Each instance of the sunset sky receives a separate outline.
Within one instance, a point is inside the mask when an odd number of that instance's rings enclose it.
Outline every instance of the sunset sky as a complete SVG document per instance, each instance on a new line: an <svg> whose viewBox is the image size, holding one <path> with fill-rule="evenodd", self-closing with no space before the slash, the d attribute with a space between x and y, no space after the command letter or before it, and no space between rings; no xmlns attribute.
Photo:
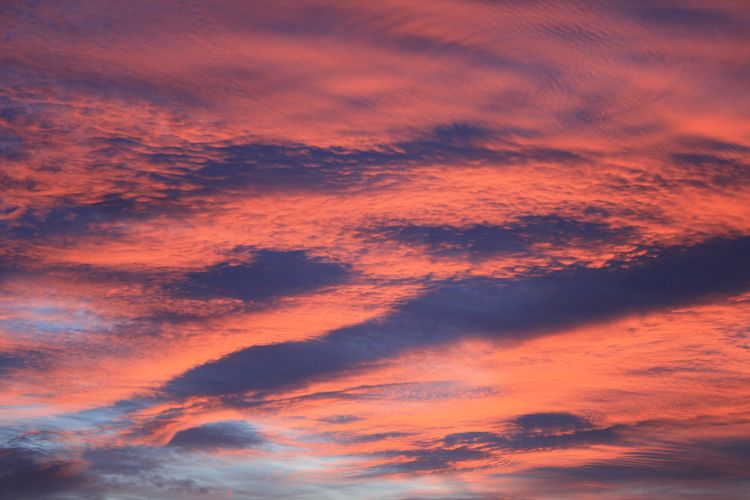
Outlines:
<svg viewBox="0 0 750 500"><path fill-rule="evenodd" d="M750 2L743 0L377 0L1 0L0 22L0 500L400 499L750 499Z"/></svg>

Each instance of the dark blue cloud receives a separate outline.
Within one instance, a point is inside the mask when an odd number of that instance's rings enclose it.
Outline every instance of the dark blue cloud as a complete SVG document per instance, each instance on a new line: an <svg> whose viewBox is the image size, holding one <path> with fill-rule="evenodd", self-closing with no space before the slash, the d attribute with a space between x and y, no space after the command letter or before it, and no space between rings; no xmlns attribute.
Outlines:
<svg viewBox="0 0 750 500"><path fill-rule="evenodd" d="M16 275L19 271L19 266L17 262L15 262L16 259L11 258L7 256L0 255L0 284L5 279L12 276Z"/></svg>
<svg viewBox="0 0 750 500"><path fill-rule="evenodd" d="M23 367L27 364L24 358L10 353L0 353L0 376L2 376L7 372L11 370Z"/></svg>
<svg viewBox="0 0 750 500"><path fill-rule="evenodd" d="M709 440L674 442L648 436L648 449L625 450L621 455L579 465L535 468L524 471L523 476L528 480L548 485L565 485L571 497L581 492L578 485L584 481L587 489L600 488L611 496L618 497L617 491L650 491L661 498L682 497L678 492L686 493L709 492L710 498L743 498L750 482L750 441L744 436L717 438ZM637 429L646 422L630 428ZM640 440L638 449L644 445Z"/></svg>
<svg viewBox="0 0 750 500"><path fill-rule="evenodd" d="M572 480L590 481L596 483L608 483L631 487L639 487L648 482L657 482L668 490L676 484L686 486L684 482L705 482L712 483L717 487L731 488L734 481L741 480L747 484L750 480L750 476L747 472L748 460L738 461L730 455L701 455L707 451L693 447L691 443L682 443L683 449L659 449L652 451L629 452L618 458L598 461L578 466L538 468L527 471L527 475L551 481L561 481L567 484ZM715 493L719 489L712 488Z"/></svg>
<svg viewBox="0 0 750 500"><path fill-rule="evenodd" d="M638 2L632 12L636 19L651 27L693 36L700 35L746 35L742 30L744 25L737 17L723 10L716 8L695 8L685 5L656 5L652 2Z"/></svg>
<svg viewBox="0 0 750 500"><path fill-rule="evenodd" d="M725 487L729 491L750 480L750 441L743 437L699 441L671 442L648 436L638 436L637 431L641 426L649 426L649 421L640 424L599 427L588 419L575 414L561 412L528 414L507 421L505 432L478 431L449 434L436 446L410 450L394 450L378 454L387 457L396 457L398 461L370 469L366 475L374 475L403 472L438 472L445 469L473 468L484 466L461 463L483 458L487 461L495 461L510 453L586 447L596 445L618 446L624 451L621 455L580 465L528 469L521 474L532 484L536 481L576 485L571 479L583 480L592 484L640 488L648 483L668 489L685 481L712 484L714 488ZM651 450L631 451L630 446L642 447L644 438L649 440Z"/></svg>
<svg viewBox="0 0 750 500"><path fill-rule="evenodd" d="M629 228L616 229L602 222L584 221L552 215L544 216L526 216L504 225L477 224L465 227L418 225L400 225L388 226L376 231L383 237L410 244L425 246L430 252L440 255L467 254L475 256L486 256L498 254L524 252L537 243L547 243L557 245L567 244L623 241L632 232Z"/></svg>
<svg viewBox="0 0 750 500"><path fill-rule="evenodd" d="M438 446L407 450L394 450L378 454L387 457L396 457L397 461L371 468L364 475L423 472L433 473L448 469L474 468L464 462L482 459L484 461L497 459L504 454L537 450L576 448L602 444L612 445L623 442L623 426L616 426L597 428L588 419L571 413L560 412L558 413L539 413L522 415L506 423L507 430L503 432L476 431L450 434L444 437Z"/></svg>
<svg viewBox="0 0 750 500"><path fill-rule="evenodd" d="M716 152L702 150L704 151L676 152L670 153L670 160L682 169L681 181L702 187L727 188L750 183L750 155L746 152L740 155L738 151Z"/></svg>
<svg viewBox="0 0 750 500"><path fill-rule="evenodd" d="M82 202L71 197L61 198L51 209L19 208L19 215L0 223L0 238L13 240L24 239L43 239L82 236L116 236L133 221L174 214L183 217L195 210L194 199L226 192L241 192L248 195L273 190L337 191L387 185L402 177L405 168L427 165L507 165L533 162L578 163L586 160L571 151L514 145L512 138L533 134L523 129L491 129L475 123L453 122L415 133L411 139L359 149L333 146L321 147L309 144L284 142L272 143L253 141L242 143L187 143L179 147L160 147L140 141L137 137L115 136L96 136L86 141L89 168L118 166L131 172L130 180L120 179L110 188L107 196L94 203ZM1 110L0 117L14 123L28 119L42 120L39 109L33 113L20 106L8 106ZM20 134L0 134L0 153L14 156L25 140ZM0 188L34 190L38 184L32 179L20 179L0 173ZM162 168L148 172L130 166L133 156ZM505 144L501 149L487 145L492 141ZM43 124L55 130L55 124ZM150 185L145 193L144 184Z"/></svg>
<svg viewBox="0 0 750 500"><path fill-rule="evenodd" d="M80 65L63 65L52 63L41 64L37 61L31 61L26 58L6 55L0 60L0 76L6 84L13 85L18 89L24 89L31 95L38 93L40 89L51 90L65 96L89 96L109 100L121 100L170 107L189 105L199 107L204 106L208 103L197 93L185 85L176 84L163 80L156 83L131 72L110 72L105 69L85 68ZM56 43L53 39L47 43Z"/></svg>
<svg viewBox="0 0 750 500"><path fill-rule="evenodd" d="M82 457L87 463L86 475L94 479L93 484L87 484L75 490L71 496L71 500L81 498L109 498L125 489L133 498L213 498L219 493L215 489L203 485L191 477L186 477L169 467L178 460L174 450L145 446L132 446L106 447L90 448L84 451Z"/></svg>
<svg viewBox="0 0 750 500"><path fill-rule="evenodd" d="M461 446L463 447L402 450L396 450L377 454L381 456L398 458L400 460L373 467L360 475L366 477L395 474L431 473L461 468L461 462L487 459L493 457L490 452Z"/></svg>
<svg viewBox="0 0 750 500"><path fill-rule="evenodd" d="M292 34L311 38L318 36L329 37L334 34L339 38L375 44L380 47L386 47L397 52L435 59L454 59L476 67L482 67L507 72L519 73L526 79L549 85L561 77L560 72L554 65L524 57L515 57L475 43L466 43L458 39L453 39L387 27L376 17L361 14L347 7L317 4L313 6L301 6L295 9L296 13L280 18L275 15L255 16L241 24L237 29L246 29L251 25L285 35Z"/></svg>
<svg viewBox="0 0 750 500"><path fill-rule="evenodd" d="M76 462L68 460L56 459L30 449L19 447L5 447L0 449L0 498L8 499L69 498L67 494L72 491L81 489L93 480L78 469Z"/></svg>
<svg viewBox="0 0 750 500"><path fill-rule="evenodd" d="M199 192L218 189L229 190L256 188L272 188L322 190L351 188L363 183L374 184L386 181L392 176L403 173L402 169L422 165L454 165L463 162L476 162L493 165L523 164L531 161L567 164L585 161L582 157L572 152L550 148L518 148L496 149L484 145L479 139L512 133L507 131L494 132L471 124L455 123L439 127L412 140L383 145L369 149L353 149L336 146L324 148L298 143L250 143L235 145L210 146L209 150L220 158L206 161L200 169L182 174L186 185L192 183Z"/></svg>
<svg viewBox="0 0 750 500"><path fill-rule="evenodd" d="M139 207L135 200L123 198L118 196L111 196L101 201L83 205L59 206L43 211L27 210L21 216L6 222L0 226L0 237L3 233L13 239L19 239L48 238L58 236L73 236L91 233L94 228L97 234L105 233L110 235L116 232L116 228L111 224L134 219L138 214Z"/></svg>
<svg viewBox="0 0 750 500"><path fill-rule="evenodd" d="M14 370L25 368L41 368L44 361L42 353L38 351L26 350L18 350L20 351L0 352L0 377Z"/></svg>
<svg viewBox="0 0 750 500"><path fill-rule="evenodd" d="M19 160L25 158L24 149L24 141L22 137L8 129L0 128L0 159L7 160ZM4 183L0 182L0 187L2 187Z"/></svg>
<svg viewBox="0 0 750 500"><path fill-rule="evenodd" d="M331 440L340 443L345 443L349 444L354 443L362 443L377 442L395 438L408 436L414 434L407 432L392 431L390 432L383 432L364 434L360 434L345 432L327 432L310 436L314 439L320 439Z"/></svg>
<svg viewBox="0 0 750 500"><path fill-rule="evenodd" d="M717 239L692 246L665 248L634 261L614 263L602 268L574 268L549 274L512 279L477 278L441 283L430 287L424 295L402 305L387 316L336 330L313 340L250 347L197 367L170 381L163 389L173 396L234 394L251 391L260 395L288 387L301 386L313 380L358 368L399 354L408 349L446 343L468 336L481 336L519 340L532 336L594 322L685 305L750 289L750 236L734 239Z"/></svg>
<svg viewBox="0 0 750 500"><path fill-rule="evenodd" d="M576 414L565 412L542 412L522 415L513 419L511 423L526 432L547 432L574 431L591 428L593 425L589 419Z"/></svg>
<svg viewBox="0 0 750 500"><path fill-rule="evenodd" d="M33 191L37 188L38 184L37 182L31 179L21 179L9 176L0 172L0 191L10 192L14 190L29 191Z"/></svg>
<svg viewBox="0 0 750 500"><path fill-rule="evenodd" d="M196 196L206 197L225 192L242 192L249 195L270 190L338 191L386 185L402 177L405 168L427 165L507 165L533 162L578 163L586 160L573 152L550 148L521 147L513 144L513 138L533 134L523 129L491 129L475 123L453 122L416 133L412 139L360 149L333 146L325 147L289 142L270 143L255 141L240 143L187 143L179 147L158 147L142 142L137 137L117 136L92 137L84 144L90 147L87 166L109 168L115 163L132 174L129 180L120 179L110 188L107 196L94 203L84 203L71 197L59 199L51 209L20 208L20 214L0 224L0 238L17 239L39 239L72 236L116 236L133 221L173 214L183 217L196 209L193 202ZM0 173L0 187L28 190L37 189L34 179L19 179ZM7 155L24 141L20 135L0 135L0 150L6 143ZM18 121L30 113L17 106L3 108L7 120ZM158 171L148 172L130 166L133 157L161 167ZM502 148L487 146L492 141L506 144ZM150 187L145 193L142 188L146 183Z"/></svg>
<svg viewBox="0 0 750 500"><path fill-rule="evenodd" d="M613 426L598 428L586 418L575 414L563 412L539 413L523 415L508 422L508 430L502 433L481 431L449 434L443 439L446 446L471 446L482 450L521 451L562 448L571 448L602 444L614 444L623 441L623 426Z"/></svg>
<svg viewBox="0 0 750 500"><path fill-rule="evenodd" d="M272 299L284 295L298 294L312 291L321 287L333 285L343 282L350 274L348 266L311 257L303 251L277 251L263 250L256 253L249 263L225 263L216 265L201 271L189 272L184 279L173 288L178 294L196 299L231 298L255 302Z"/></svg>
<svg viewBox="0 0 750 500"><path fill-rule="evenodd" d="M265 439L251 426L242 421L221 421L207 424L179 431L171 439L167 446L184 449L197 450L232 449L241 449L257 447L265 443Z"/></svg>
<svg viewBox="0 0 750 500"><path fill-rule="evenodd" d="M443 144L466 145L471 145L476 143L476 142L495 138L498 134L491 129L478 124L466 122L453 122L436 126L430 135L432 139ZM518 131L519 134L523 134L523 131Z"/></svg>

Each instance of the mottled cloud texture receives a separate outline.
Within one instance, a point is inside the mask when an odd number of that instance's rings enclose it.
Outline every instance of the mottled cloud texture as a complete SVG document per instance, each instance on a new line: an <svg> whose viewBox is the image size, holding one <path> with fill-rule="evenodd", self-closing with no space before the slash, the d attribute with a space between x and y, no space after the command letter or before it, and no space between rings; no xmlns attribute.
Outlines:
<svg viewBox="0 0 750 500"><path fill-rule="evenodd" d="M750 113L750 5L740 0L557 1L457 0L354 2L327 0L212 1L8 0L0 7L0 498L14 500L280 498L453 498L746 498L750 487Z"/></svg>

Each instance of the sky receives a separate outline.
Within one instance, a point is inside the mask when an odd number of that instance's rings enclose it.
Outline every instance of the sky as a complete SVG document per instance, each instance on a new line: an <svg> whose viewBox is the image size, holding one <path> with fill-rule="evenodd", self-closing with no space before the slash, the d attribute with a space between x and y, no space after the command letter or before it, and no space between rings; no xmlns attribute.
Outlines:
<svg viewBox="0 0 750 500"><path fill-rule="evenodd" d="M9 500L416 499L750 498L750 29L750 4L743 0L382 0L375 2L347 0L3 0L0 14L0 498Z"/></svg>

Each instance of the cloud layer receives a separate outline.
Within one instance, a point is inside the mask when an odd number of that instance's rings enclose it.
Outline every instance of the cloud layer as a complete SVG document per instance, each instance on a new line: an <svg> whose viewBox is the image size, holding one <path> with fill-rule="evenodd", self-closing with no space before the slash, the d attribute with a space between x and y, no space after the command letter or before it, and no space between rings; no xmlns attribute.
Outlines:
<svg viewBox="0 0 750 500"><path fill-rule="evenodd" d="M324 0L4 2L0 14L0 497L27 499L383 498L602 497L742 498L749 484L747 351L750 347L750 100L750 10L742 1L458 1L347 3Z"/></svg>

